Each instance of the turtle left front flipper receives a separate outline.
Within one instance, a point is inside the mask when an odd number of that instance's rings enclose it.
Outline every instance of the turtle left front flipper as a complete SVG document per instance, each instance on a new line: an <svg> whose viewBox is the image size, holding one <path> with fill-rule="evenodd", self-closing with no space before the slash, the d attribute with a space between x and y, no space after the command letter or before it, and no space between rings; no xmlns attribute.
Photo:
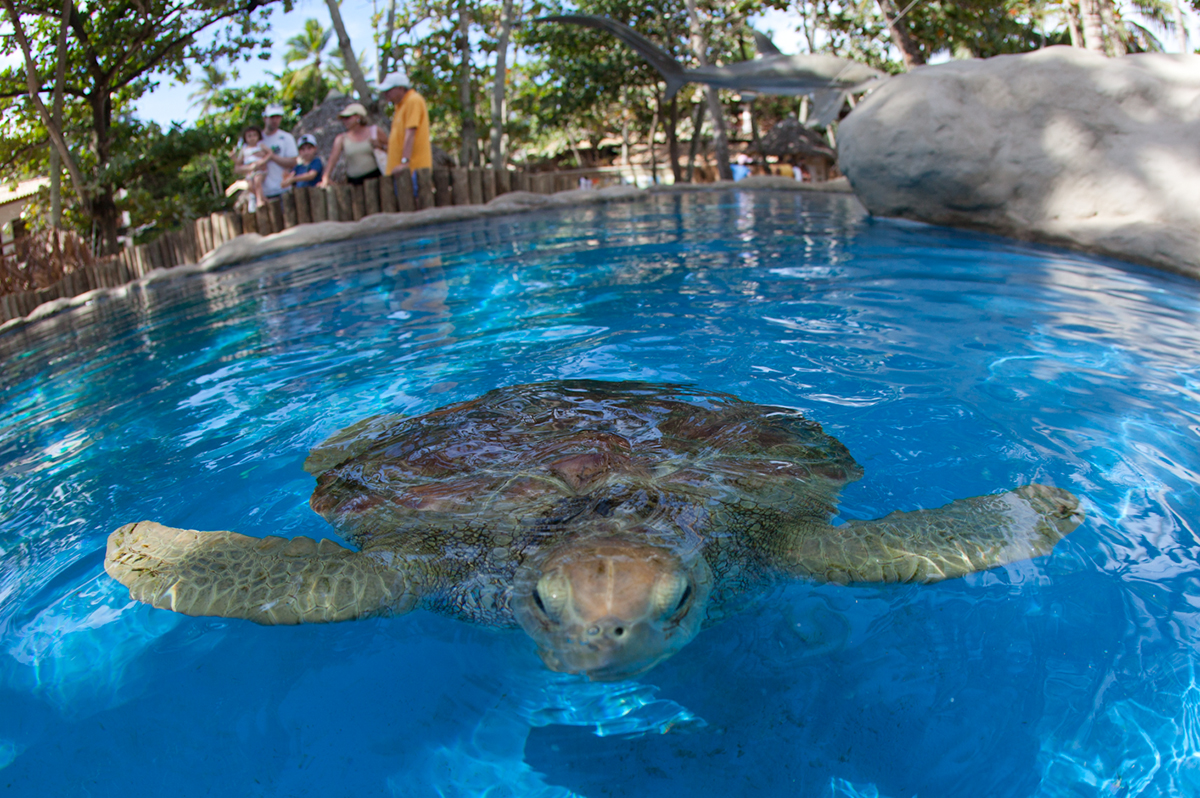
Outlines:
<svg viewBox="0 0 1200 798"><path fill-rule="evenodd" d="M882 519L855 521L836 527L801 526L785 539L781 565L794 575L839 583L862 582L935 582L1050 553L1057 542L1084 520L1077 497L1065 490L1034 484L999 494L961 499L936 509L892 513Z"/></svg>
<svg viewBox="0 0 1200 798"><path fill-rule="evenodd" d="M129 589L131 597L156 607L190 615L241 618L268 625L339 621L376 615L403 614L417 604L419 579L394 558L381 559L341 546L330 540L317 541L310 538L251 537L228 531L210 532L172 528L153 522L141 522L120 527L109 536L104 569Z"/></svg>

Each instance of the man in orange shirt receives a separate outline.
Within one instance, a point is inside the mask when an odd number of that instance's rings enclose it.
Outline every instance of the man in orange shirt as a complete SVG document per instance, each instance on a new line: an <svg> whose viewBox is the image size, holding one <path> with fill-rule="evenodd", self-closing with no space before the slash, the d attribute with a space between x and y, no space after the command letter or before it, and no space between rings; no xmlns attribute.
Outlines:
<svg viewBox="0 0 1200 798"><path fill-rule="evenodd" d="M425 99L409 85L409 80L404 70L397 70L384 78L377 89L388 101L394 104L395 108L388 143L388 172L394 175L401 167L413 170L432 167L432 153L429 118Z"/></svg>

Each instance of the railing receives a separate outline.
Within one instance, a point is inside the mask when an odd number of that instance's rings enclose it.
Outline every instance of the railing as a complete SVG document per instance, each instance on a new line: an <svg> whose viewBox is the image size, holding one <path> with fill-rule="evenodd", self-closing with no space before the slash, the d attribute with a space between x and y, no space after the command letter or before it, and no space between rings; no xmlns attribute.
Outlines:
<svg viewBox="0 0 1200 798"><path fill-rule="evenodd" d="M405 169L395 175L371 179L358 186L337 185L324 189L314 187L292 189L251 213L220 212L195 220L193 225L163 235L149 244L139 245L66 273L60 280L44 289L0 295L0 323L27 315L43 303L79 295L100 288L115 288L144 276L153 270L195 263L227 241L247 233L272 234L297 225L330 221L355 221L376 213L403 213L441 206L482 204L513 190L549 194L580 187L580 177L587 177L595 188L621 179L612 169L534 172L521 169L457 168L416 170L416 191L414 197L412 173Z"/></svg>

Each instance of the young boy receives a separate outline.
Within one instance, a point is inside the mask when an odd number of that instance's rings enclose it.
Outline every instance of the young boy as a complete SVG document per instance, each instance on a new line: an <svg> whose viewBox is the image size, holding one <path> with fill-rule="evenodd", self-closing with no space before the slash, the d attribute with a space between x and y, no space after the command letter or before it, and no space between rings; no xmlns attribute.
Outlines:
<svg viewBox="0 0 1200 798"><path fill-rule="evenodd" d="M282 186L305 187L315 186L321 179L323 174L323 162L317 155L317 143L315 137L310 134L305 134L298 140L298 155L299 161L291 173L284 176L282 180Z"/></svg>

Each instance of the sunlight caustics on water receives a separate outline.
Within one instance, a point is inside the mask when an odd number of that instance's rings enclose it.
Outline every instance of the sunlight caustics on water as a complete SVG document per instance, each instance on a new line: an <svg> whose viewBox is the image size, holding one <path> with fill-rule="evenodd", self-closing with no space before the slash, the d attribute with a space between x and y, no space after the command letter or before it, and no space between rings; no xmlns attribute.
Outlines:
<svg viewBox="0 0 1200 798"><path fill-rule="evenodd" d="M1200 578L1196 532L1200 411L1200 285L1137 267L956 231L868 218L848 196L732 193L680 195L441 226L301 251L223 271L151 283L0 336L0 795L581 796L1184 796L1200 792ZM1041 481L1082 496L1089 518L1049 556L930 586L779 586L745 611L708 628L677 655L631 683L592 684L545 671L524 635L470 626L426 613L333 625L272 628L214 618L187 618L134 603L101 569L107 533L135 519L255 535L332 536L307 502L314 483L301 467L308 449L338 429L378 412L420 413L506 385L560 378L633 379L683 383L801 410L846 444L867 474L842 492L841 519L870 518Z"/></svg>

